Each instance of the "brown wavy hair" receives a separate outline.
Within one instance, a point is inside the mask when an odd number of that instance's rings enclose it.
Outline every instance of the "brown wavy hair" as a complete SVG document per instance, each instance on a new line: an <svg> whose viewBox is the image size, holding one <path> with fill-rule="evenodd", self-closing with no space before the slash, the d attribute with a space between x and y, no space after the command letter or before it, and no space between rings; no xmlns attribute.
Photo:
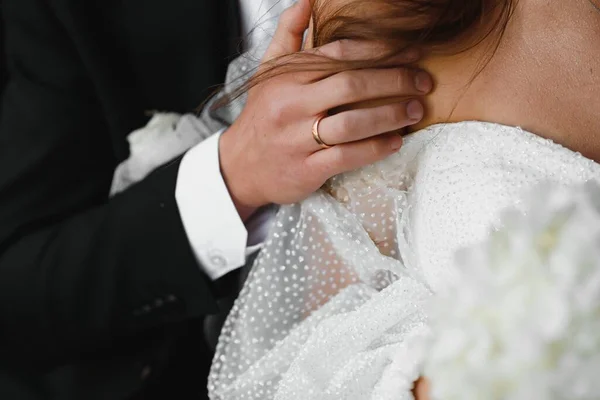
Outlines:
<svg viewBox="0 0 600 400"><path fill-rule="evenodd" d="M318 79L347 70L378 67L409 48L416 48L429 55L444 54L456 54L470 49L491 37L490 46L487 59L482 60L480 72L492 57L506 28L518 0L312 0L312 47L318 47L339 40L371 41L381 43L386 50L374 58L349 61L340 61L318 54L305 52L284 56L263 64L257 73L237 91L231 95L236 97L264 81L284 73L294 72L317 71L323 72Z"/></svg>

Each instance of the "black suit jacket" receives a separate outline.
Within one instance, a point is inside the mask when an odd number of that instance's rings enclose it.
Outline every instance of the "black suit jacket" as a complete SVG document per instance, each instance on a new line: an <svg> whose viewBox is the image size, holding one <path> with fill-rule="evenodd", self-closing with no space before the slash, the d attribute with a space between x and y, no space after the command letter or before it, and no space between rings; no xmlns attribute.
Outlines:
<svg viewBox="0 0 600 400"><path fill-rule="evenodd" d="M219 311L212 285L199 269L184 232L173 196L179 161L175 160L123 194L107 200L115 165L128 157L127 134L146 123L149 110L187 112L194 109L223 81L226 66L234 52L236 22L235 0L2 0L2 18L8 75L0 111L0 398L8 400L45 399L108 399L141 398L198 399L203 392L210 353L202 343L202 316Z"/></svg>

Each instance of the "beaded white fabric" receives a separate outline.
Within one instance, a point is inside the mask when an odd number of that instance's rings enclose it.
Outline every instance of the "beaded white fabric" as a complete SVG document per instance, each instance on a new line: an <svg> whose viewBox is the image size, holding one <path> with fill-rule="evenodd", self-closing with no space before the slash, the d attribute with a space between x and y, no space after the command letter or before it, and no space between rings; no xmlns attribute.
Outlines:
<svg viewBox="0 0 600 400"><path fill-rule="evenodd" d="M428 332L426 305L433 294L454 279L453 258L457 249L484 240L490 226L500 227L499 211L508 206L518 206L522 193L543 182L566 185L600 178L600 165L554 143L517 128L478 122L436 125L407 137L400 152L379 163L333 178L324 188L301 203L281 208L269 237L223 329L209 380L210 397L214 400L269 400L412 399L410 389L419 372L423 349L418 339Z"/></svg>

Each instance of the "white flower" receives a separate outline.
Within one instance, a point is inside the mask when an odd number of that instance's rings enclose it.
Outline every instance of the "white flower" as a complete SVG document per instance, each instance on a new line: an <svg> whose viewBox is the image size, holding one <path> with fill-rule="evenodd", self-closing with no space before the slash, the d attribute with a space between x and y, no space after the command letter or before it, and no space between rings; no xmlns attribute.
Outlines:
<svg viewBox="0 0 600 400"><path fill-rule="evenodd" d="M432 318L433 337L424 373L432 382L433 398L441 400L496 400L567 400L600 398L600 185L588 183L582 186L568 189L539 188L525 203L527 212L508 211L502 215L503 228L492 233L487 243L460 252L457 258L460 279L450 289L440 294L433 307Z"/></svg>

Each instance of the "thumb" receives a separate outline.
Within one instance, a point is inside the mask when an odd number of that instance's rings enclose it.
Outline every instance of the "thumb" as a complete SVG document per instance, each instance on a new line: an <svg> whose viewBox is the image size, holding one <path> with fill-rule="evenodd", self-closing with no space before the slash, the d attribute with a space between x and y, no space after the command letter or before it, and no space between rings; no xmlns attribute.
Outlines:
<svg viewBox="0 0 600 400"><path fill-rule="evenodd" d="M270 45L265 54L263 61L268 61L275 58L300 51L302 47L304 33L308 27L311 15L311 0L298 0L295 4L282 13L277 28Z"/></svg>

